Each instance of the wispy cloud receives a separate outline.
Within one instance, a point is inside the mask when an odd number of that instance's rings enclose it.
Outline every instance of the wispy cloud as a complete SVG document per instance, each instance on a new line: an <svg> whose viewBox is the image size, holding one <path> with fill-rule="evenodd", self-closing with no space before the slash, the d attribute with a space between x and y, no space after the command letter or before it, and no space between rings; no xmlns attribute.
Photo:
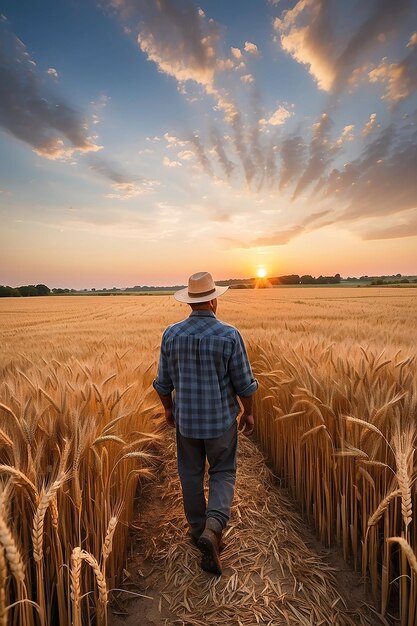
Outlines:
<svg viewBox="0 0 417 626"><path fill-rule="evenodd" d="M142 177L132 177L122 172L118 166L112 163L101 156L97 155L89 155L88 160L90 170L96 173L103 178L110 181L113 192L105 194L106 198L112 199L127 200L152 193L159 184L159 181L147 179Z"/></svg>
<svg viewBox="0 0 417 626"><path fill-rule="evenodd" d="M227 178L230 178L235 168L235 166L231 160L228 157L225 150L223 140L218 130L213 127L210 134L211 136L211 141L215 150L218 160Z"/></svg>
<svg viewBox="0 0 417 626"><path fill-rule="evenodd" d="M294 200L307 188L313 183L319 180L331 163L336 153L340 149L339 145L331 143L331 132L333 125L333 121L328 113L323 113L318 121L313 126L312 138L309 147L309 158L305 169L298 181L292 197Z"/></svg>
<svg viewBox="0 0 417 626"><path fill-rule="evenodd" d="M362 135L365 136L369 135L375 128L377 124L377 118L376 113L371 113L369 118L362 130Z"/></svg>
<svg viewBox="0 0 417 626"><path fill-rule="evenodd" d="M396 105L408 98L417 90L417 33L414 33L409 42L408 47L412 48L410 52L398 63L389 63L385 57L379 66L369 72L369 78L372 83L381 82L386 86L386 90L382 98L387 100Z"/></svg>
<svg viewBox="0 0 417 626"><path fill-rule="evenodd" d="M82 153L95 152L101 149L87 133L86 120L75 108L61 99L47 96L43 91L41 80L38 77L36 64L31 58L23 42L10 31L5 20L0 20L0 124L8 133L30 145L36 153L49 159L65 159L77 152Z"/></svg>
<svg viewBox="0 0 417 626"><path fill-rule="evenodd" d="M357 79L364 69L363 61L365 54L381 45L406 19L412 6L412 0L385 0L366 4L367 14L359 25L348 27L342 36L337 28L344 19L341 5L332 4L325 0L299 0L293 8L282 12L281 16L274 19L274 28L278 35L281 47L297 61L306 66L320 88L326 91L339 91L347 86L353 73Z"/></svg>
<svg viewBox="0 0 417 626"><path fill-rule="evenodd" d="M295 136L288 136L283 141L280 148L281 166L280 173L279 188L282 190L294 180L299 174L300 169L305 162L306 146L300 134Z"/></svg>
<svg viewBox="0 0 417 626"><path fill-rule="evenodd" d="M364 240L393 239L417 236L417 210L412 210L398 217L397 222L381 226L379 224L362 232L361 237Z"/></svg>
<svg viewBox="0 0 417 626"><path fill-rule="evenodd" d="M294 113L283 106L281 104L271 116L267 119L263 118L258 121L262 125L267 125L278 126L284 124L286 120L290 118Z"/></svg>
<svg viewBox="0 0 417 626"><path fill-rule="evenodd" d="M311 229L315 229L326 226L334 220L325 218L333 212L328 209L322 211L316 212L309 215L303 219L297 224L293 224L289 226L273 232L266 235L262 235L248 240L242 241L229 237L224 237L223 239L228 248L256 248L282 246L287 244L295 238L307 232Z"/></svg>

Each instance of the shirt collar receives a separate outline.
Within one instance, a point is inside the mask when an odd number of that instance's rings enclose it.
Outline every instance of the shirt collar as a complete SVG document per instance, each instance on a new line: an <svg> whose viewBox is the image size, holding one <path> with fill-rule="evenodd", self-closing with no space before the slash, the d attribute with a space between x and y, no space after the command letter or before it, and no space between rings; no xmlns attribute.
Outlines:
<svg viewBox="0 0 417 626"><path fill-rule="evenodd" d="M206 309L202 310L196 310L191 312L190 317L211 317L216 318L215 314L211 311Z"/></svg>

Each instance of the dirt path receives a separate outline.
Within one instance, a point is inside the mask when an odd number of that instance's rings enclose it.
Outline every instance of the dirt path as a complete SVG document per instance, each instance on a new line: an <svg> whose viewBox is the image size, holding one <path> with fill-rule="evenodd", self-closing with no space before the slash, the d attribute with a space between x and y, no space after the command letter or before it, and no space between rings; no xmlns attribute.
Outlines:
<svg viewBox="0 0 417 626"><path fill-rule="evenodd" d="M363 602L363 592L357 577L344 568L342 573L335 572L325 555L308 546L303 538L309 535L291 504L277 487L256 445L240 436L237 484L231 522L225 534L226 547L222 555L223 573L222 578L215 578L201 571L199 551L188 541L174 454L174 440L171 433L167 436L166 461L162 466L158 485L152 484L140 506L135 535L135 545L129 565L129 574L124 587L134 593L143 593L150 597L119 602L109 626L253 626L257 624L273 626L317 626L322 625L353 626L382 624Z"/></svg>

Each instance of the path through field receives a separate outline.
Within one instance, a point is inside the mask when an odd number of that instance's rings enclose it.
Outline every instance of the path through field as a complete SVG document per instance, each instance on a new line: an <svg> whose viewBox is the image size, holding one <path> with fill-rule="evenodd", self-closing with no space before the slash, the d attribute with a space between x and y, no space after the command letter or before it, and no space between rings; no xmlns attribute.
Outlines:
<svg viewBox="0 0 417 626"><path fill-rule="evenodd" d="M304 539L309 533L265 465L263 458L254 444L240 435L238 476L232 518L225 537L226 547L222 555L223 576L217 579L201 571L199 552L187 539L179 482L177 477L172 432L166 436L166 451L158 485L153 484L141 502L134 539L136 545L129 563L129 576L125 582L125 588L133 592L146 594L149 598L118 602L110 622L111 626L169 626L192 625L201 626L308 625L333 624L339 626L354 626L387 623L380 622L363 602L363 590L356 576L347 571L336 573L323 553L319 554L314 539L310 548Z"/></svg>

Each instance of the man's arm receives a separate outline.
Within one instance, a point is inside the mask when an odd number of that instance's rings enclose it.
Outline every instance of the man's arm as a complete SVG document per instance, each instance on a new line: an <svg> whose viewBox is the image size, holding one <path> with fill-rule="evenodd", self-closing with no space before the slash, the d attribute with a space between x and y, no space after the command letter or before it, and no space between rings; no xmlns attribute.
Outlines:
<svg viewBox="0 0 417 626"><path fill-rule="evenodd" d="M164 408L165 412L165 420L169 426L175 428L175 422L173 414L173 406L172 395L171 393L167 394L162 394L157 391L159 397Z"/></svg>
<svg viewBox="0 0 417 626"><path fill-rule="evenodd" d="M253 394L249 396L238 396L243 406L243 412L239 420L239 429L247 436L253 435L254 427L253 404Z"/></svg>
<svg viewBox="0 0 417 626"><path fill-rule="evenodd" d="M153 386L157 393L165 410L165 420L170 427L175 427L175 423L173 415L173 406L172 395L173 385L169 373L164 341L164 335L161 344L160 356L157 376L153 382Z"/></svg>
<svg viewBox="0 0 417 626"><path fill-rule="evenodd" d="M235 390L236 394L239 398L243 406L243 412L239 421L239 427L245 435L250 436L253 432L254 428L253 405L253 396L258 387L258 381L254 378L249 361L243 339L236 330L236 341L230 361L229 366L231 381Z"/></svg>

